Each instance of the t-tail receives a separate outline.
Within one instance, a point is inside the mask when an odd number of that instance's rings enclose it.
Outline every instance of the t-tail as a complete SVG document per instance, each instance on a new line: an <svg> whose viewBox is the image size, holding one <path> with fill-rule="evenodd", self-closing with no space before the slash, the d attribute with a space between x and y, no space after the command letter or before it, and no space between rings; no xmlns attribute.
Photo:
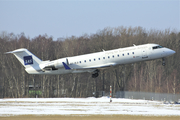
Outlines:
<svg viewBox="0 0 180 120"><path fill-rule="evenodd" d="M41 69L39 66L42 61L37 57L29 51L27 49L23 48L15 50L14 51L6 52L6 54L11 53L15 55L15 56L21 63L25 68L26 71L30 74L38 74Z"/></svg>

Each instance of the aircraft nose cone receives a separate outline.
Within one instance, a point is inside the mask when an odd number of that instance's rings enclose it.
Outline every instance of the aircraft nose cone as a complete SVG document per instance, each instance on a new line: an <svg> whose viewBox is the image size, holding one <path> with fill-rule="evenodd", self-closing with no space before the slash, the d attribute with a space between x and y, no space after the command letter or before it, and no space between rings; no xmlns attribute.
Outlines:
<svg viewBox="0 0 180 120"><path fill-rule="evenodd" d="M175 54L176 52L177 51L173 51L172 49L172 54Z"/></svg>
<svg viewBox="0 0 180 120"><path fill-rule="evenodd" d="M176 53L174 50L169 50L168 53L170 55L172 55Z"/></svg>

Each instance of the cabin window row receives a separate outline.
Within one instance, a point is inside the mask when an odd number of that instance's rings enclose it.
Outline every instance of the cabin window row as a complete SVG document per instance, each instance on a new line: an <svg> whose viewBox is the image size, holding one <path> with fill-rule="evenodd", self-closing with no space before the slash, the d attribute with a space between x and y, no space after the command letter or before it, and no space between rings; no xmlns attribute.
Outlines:
<svg viewBox="0 0 180 120"><path fill-rule="evenodd" d="M95 57L94 59L89 59L89 62L94 61L92 60L96 61ZM120 57L119 53L118 55L117 53L117 57ZM88 60L84 60L85 64ZM113 58L116 56L112 55L112 59ZM125 56L125 54L122 54L122 56ZM78 62L75 62L75 64L78 64ZM110 57L111 56L108 56L108 60ZM130 55L128 52L127 55ZM98 60L101 60L99 57ZM80 60L79 63L82 63ZM134 52L131 53L134 54ZM105 57L102 58L105 59Z"/></svg>

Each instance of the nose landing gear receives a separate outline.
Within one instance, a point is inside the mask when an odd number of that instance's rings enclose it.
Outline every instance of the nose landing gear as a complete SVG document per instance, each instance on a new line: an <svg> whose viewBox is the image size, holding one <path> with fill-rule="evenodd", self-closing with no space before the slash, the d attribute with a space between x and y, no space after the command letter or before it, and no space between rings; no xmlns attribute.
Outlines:
<svg viewBox="0 0 180 120"><path fill-rule="evenodd" d="M162 65L165 66L167 64L165 62L165 58L162 58Z"/></svg>
<svg viewBox="0 0 180 120"><path fill-rule="evenodd" d="M92 78L95 78L99 76L99 70L97 70L92 74Z"/></svg>

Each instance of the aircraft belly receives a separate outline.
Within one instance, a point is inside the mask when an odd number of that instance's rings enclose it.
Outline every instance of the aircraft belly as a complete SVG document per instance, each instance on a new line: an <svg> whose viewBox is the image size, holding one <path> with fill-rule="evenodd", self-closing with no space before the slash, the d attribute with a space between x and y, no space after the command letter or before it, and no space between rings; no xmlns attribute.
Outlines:
<svg viewBox="0 0 180 120"><path fill-rule="evenodd" d="M64 68L62 69L61 69L50 71L41 72L40 74L53 74L51 75L59 74L63 74L76 73L81 73L88 72L92 72L96 69L92 69L80 70L74 70L76 69L69 70L65 70Z"/></svg>
<svg viewBox="0 0 180 120"><path fill-rule="evenodd" d="M52 70L39 71L37 74L50 74L48 75L53 74L51 75L60 74L65 74L72 73L72 71L70 70L66 70L63 68L64 69Z"/></svg>

